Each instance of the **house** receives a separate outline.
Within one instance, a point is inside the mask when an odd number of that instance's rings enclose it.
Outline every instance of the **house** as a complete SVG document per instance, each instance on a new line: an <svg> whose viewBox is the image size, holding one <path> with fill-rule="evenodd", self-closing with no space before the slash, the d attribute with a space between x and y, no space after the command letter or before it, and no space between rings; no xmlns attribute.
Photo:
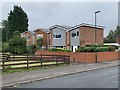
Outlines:
<svg viewBox="0 0 120 90"><path fill-rule="evenodd" d="M102 26L96 26L96 29L94 25L82 23L82 24L77 25L72 27L69 29L70 35L70 49L74 52L76 52L74 51L80 47L82 47L88 45L97 43L98 44L103 44L103 31L104 27ZM95 29L96 31L96 43L95 40Z"/></svg>
<svg viewBox="0 0 120 90"><path fill-rule="evenodd" d="M34 33L33 33L29 31L24 31L26 32L21 33L21 37L22 37L26 38L27 42L26 43L27 46L30 46L35 44L35 39L34 41L35 37Z"/></svg>
<svg viewBox="0 0 120 90"><path fill-rule="evenodd" d="M66 48L67 46L67 42L69 42L67 37L69 37L67 34L68 31L70 27L69 26L59 25L53 25L53 26L49 28L50 32L49 37L50 37L49 41L50 39L50 48Z"/></svg>
<svg viewBox="0 0 120 90"><path fill-rule="evenodd" d="M46 50L48 49L49 45L49 39L48 41L49 37L49 30L47 29L42 28L38 28L34 30L35 38L35 45L37 45L37 39L39 38L43 38L43 47L42 48Z"/></svg>
<svg viewBox="0 0 120 90"><path fill-rule="evenodd" d="M97 44L103 44L103 31L104 27L102 26L96 26L96 29L94 25L82 23L82 24L77 25L72 27L61 25L55 25L49 28L50 32L49 35L50 33L49 37L50 35L50 48L55 48L53 47L59 48L63 48L72 50L73 52L80 47L87 46L85 45L91 44L95 44L95 29L96 31L96 38Z"/></svg>

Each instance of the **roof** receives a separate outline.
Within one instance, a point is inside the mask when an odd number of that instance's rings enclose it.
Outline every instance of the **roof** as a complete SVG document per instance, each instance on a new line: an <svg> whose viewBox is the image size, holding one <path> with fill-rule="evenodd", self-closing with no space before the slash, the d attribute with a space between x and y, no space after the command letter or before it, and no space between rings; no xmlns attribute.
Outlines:
<svg viewBox="0 0 120 90"><path fill-rule="evenodd" d="M71 27L70 26L60 25L54 25L49 28L50 29L59 28L63 30L68 31Z"/></svg>
<svg viewBox="0 0 120 90"><path fill-rule="evenodd" d="M38 28L33 31L34 32L38 31L42 31L48 33L49 33L49 29L42 28Z"/></svg>
<svg viewBox="0 0 120 90"><path fill-rule="evenodd" d="M35 34L30 31L25 31L22 33L20 34L26 34L24 33L28 32L34 35Z"/></svg>
<svg viewBox="0 0 120 90"><path fill-rule="evenodd" d="M96 26L91 24L81 23L83 24L79 24L70 28L69 31L73 30L82 26L92 27L95 28L96 27L97 28L104 29L106 27L97 25Z"/></svg>

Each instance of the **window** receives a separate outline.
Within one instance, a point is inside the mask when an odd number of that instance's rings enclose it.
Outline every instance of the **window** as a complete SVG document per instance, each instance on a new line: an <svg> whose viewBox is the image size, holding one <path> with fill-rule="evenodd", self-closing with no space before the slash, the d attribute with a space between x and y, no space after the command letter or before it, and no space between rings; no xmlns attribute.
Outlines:
<svg viewBox="0 0 120 90"><path fill-rule="evenodd" d="M38 34L37 36L37 40L39 38L43 38L43 34Z"/></svg>
<svg viewBox="0 0 120 90"><path fill-rule="evenodd" d="M79 36L79 31L77 31L77 36Z"/></svg>
<svg viewBox="0 0 120 90"><path fill-rule="evenodd" d="M53 34L53 38L56 38L56 34Z"/></svg>
<svg viewBox="0 0 120 90"><path fill-rule="evenodd" d="M71 35L73 37L78 37L79 35L79 31L73 31Z"/></svg>
<svg viewBox="0 0 120 90"><path fill-rule="evenodd" d="M61 34L59 34L55 36L57 37L55 38L61 38Z"/></svg>
<svg viewBox="0 0 120 90"><path fill-rule="evenodd" d="M61 38L61 34L55 34L54 32L53 37L54 38Z"/></svg>
<svg viewBox="0 0 120 90"><path fill-rule="evenodd" d="M27 36L25 37L28 42L30 38L30 37L31 36Z"/></svg>
<svg viewBox="0 0 120 90"><path fill-rule="evenodd" d="M72 33L72 37L75 37L76 35L76 33Z"/></svg>

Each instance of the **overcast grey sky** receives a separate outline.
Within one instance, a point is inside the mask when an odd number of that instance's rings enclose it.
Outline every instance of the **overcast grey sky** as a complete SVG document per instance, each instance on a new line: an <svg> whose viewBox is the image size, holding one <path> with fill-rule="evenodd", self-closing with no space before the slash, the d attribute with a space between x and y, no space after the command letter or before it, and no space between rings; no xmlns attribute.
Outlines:
<svg viewBox="0 0 120 90"><path fill-rule="evenodd" d="M97 13L97 24L100 25L105 26L104 35L105 36L107 35L110 30L114 30L115 28L118 24L118 3L116 2L6 2L2 3L2 19L7 19L8 13L12 10L14 5L16 5L21 6L26 13L27 13L29 20L29 31L32 31L36 29L37 28L48 28L53 25L57 24L70 26L74 26L78 24L83 23L94 24L94 13L96 10L100 10L101 11L98 15Z"/></svg>

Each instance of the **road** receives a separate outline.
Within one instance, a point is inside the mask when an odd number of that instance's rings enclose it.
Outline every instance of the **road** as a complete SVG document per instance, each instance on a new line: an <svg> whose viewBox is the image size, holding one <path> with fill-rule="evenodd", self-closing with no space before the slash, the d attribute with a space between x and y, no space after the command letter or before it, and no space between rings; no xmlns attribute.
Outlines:
<svg viewBox="0 0 120 90"><path fill-rule="evenodd" d="M97 70L91 71L79 73L65 76L61 77L53 78L45 80L39 81L34 82L21 85L18 86L18 88L118 88L118 68L117 66L115 67L108 68Z"/></svg>

